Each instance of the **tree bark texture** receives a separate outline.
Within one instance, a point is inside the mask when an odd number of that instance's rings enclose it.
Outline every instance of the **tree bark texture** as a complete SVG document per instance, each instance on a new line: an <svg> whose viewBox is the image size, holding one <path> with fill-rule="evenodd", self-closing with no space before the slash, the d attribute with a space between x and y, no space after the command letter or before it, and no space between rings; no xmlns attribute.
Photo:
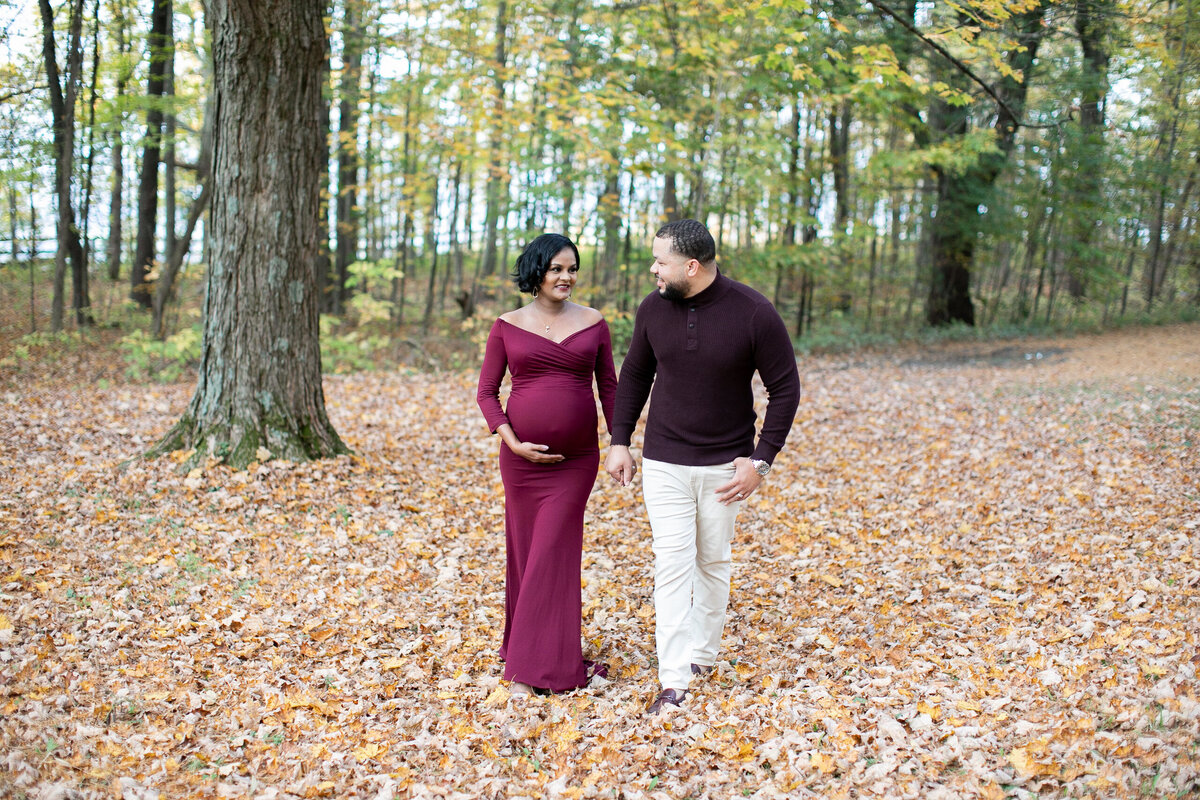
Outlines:
<svg viewBox="0 0 1200 800"><path fill-rule="evenodd" d="M344 4L344 18L342 64L340 88L338 146L338 190L336 206L337 230L335 265L337 281L334 312L341 315L349 298L348 285L350 265L356 261L359 245L359 171L362 159L358 147L362 67L365 33L359 0L346 0Z"/></svg>
<svg viewBox="0 0 1200 800"><path fill-rule="evenodd" d="M43 54L48 81L54 130L53 143L56 169L57 233L56 261L52 307L52 330L62 330L64 319L64 279L69 264L73 275L74 295L73 301L79 324L86 324L88 301L84 254L77 230L71 192L73 179L75 119L74 109L82 57L80 40L82 27L83 0L72 1L65 92L58 67L54 30L53 13L47 0L39 0L43 26Z"/></svg>
<svg viewBox="0 0 1200 800"><path fill-rule="evenodd" d="M182 420L149 454L194 447L196 462L211 454L238 468L263 457L262 447L278 458L305 460L348 452L327 418L321 381L317 279L312 267L318 251L319 197L325 165L321 163L324 112L322 102L326 43L323 0L292 0L265 5L248 0L213 0L214 124L211 263L207 275L204 337L197 389Z"/></svg>
<svg viewBox="0 0 1200 800"><path fill-rule="evenodd" d="M480 270L481 276L488 277L495 273L497 266L497 247L498 225L503 196L508 190L508 179L503 164L503 130L506 100L507 49L508 26L507 0L500 0L497 7L495 27L495 52L492 66L494 95L491 100L493 110L489 142L488 175L486 195L485 228Z"/></svg>
<svg viewBox="0 0 1200 800"><path fill-rule="evenodd" d="M1030 72L1045 31L1043 21L1048 5L1042 2L1032 10L1014 17L1014 37L1019 46L1009 51L1005 61L1012 72L1000 81L996 94L1003 102L996 104L994 128L996 150L981 156L975 165L960 171L937 168L937 212L931 223L931 251L932 271L925 311L927 324L940 327L956 322L973 326L975 322L974 305L969 291L976 244L981 224L981 206L985 205L1013 147L1027 97ZM930 127L937 137L961 137L967 133L969 126L966 108L951 108L944 100L936 99L930 112Z"/></svg>
<svg viewBox="0 0 1200 800"><path fill-rule="evenodd" d="M155 284L152 312L152 332L155 337L161 339L166 337L165 315L168 302L173 298L176 280L189 249L199 220L207 208L212 195L212 123L215 102L211 90L206 101L200 153L198 158L196 178L200 186L200 191L189 210L184 232L180 238L168 237L171 249L166 252L166 257L162 272Z"/></svg>
<svg viewBox="0 0 1200 800"><path fill-rule="evenodd" d="M158 171L160 163L164 114L162 101L165 90L172 15L171 0L154 0L150 33L148 37L150 54L147 92L149 103L146 121L146 133L139 185L136 247L130 278L130 298L146 309L152 306L152 296L147 278L153 267L156 249L158 190Z"/></svg>
<svg viewBox="0 0 1200 800"><path fill-rule="evenodd" d="M1110 0L1083 0L1075 5L1075 26L1083 56L1081 98L1078 123L1079 127L1072 139L1074 169L1070 172L1073 184L1070 191L1074 201L1071 205L1068 232L1066 272L1072 297L1079 300L1085 296L1092 272L1099 260L1093 241L1104 210L1104 198L1102 181L1105 140L1105 101L1107 96L1109 59L1108 47L1110 19L1114 11Z"/></svg>
<svg viewBox="0 0 1200 800"><path fill-rule="evenodd" d="M123 138L123 123L124 115L118 112L113 127L113 138L110 158L112 165L112 180L108 215L109 229L106 251L107 270L109 279L114 282L119 279L122 243L124 167ZM128 45L125 36L125 18L118 5L116 28L115 33L118 53L123 56L128 53ZM120 107L124 97L128 80L128 71L123 68L118 76L116 86L116 107Z"/></svg>

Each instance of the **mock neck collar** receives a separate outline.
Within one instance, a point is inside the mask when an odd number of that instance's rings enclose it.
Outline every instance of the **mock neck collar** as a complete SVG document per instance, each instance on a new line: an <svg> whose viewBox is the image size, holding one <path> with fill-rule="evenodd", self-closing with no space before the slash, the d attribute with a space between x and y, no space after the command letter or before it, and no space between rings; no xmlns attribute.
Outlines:
<svg viewBox="0 0 1200 800"><path fill-rule="evenodd" d="M718 267L716 276L712 283L700 292L681 301L683 305L694 306L704 306L712 303L725 293L729 287L730 280L723 275Z"/></svg>

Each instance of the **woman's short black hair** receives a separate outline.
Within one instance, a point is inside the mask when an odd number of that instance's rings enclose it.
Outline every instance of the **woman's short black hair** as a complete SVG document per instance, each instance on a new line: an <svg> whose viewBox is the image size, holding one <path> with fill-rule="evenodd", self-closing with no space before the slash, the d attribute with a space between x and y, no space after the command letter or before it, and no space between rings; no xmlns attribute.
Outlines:
<svg viewBox="0 0 1200 800"><path fill-rule="evenodd" d="M519 291L523 293L536 294L544 279L553 258L564 248L570 248L575 256L576 264L579 264L579 255L576 246L568 237L555 233L546 233L535 238L527 244L518 258L512 275Z"/></svg>

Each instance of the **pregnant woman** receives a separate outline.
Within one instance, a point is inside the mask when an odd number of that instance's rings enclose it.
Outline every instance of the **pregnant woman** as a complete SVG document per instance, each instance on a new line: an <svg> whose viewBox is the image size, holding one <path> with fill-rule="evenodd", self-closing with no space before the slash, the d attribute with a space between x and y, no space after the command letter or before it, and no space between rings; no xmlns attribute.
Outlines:
<svg viewBox="0 0 1200 800"><path fill-rule="evenodd" d="M514 276L519 291L533 295L532 303L500 316L489 333L476 397L489 429L501 437L499 464L505 491L506 555L506 617L500 657L505 662L504 675L514 693L569 691L586 685L593 674L604 674L604 666L582 658L580 577L584 509L598 472L599 456L594 375L606 424L611 423L616 384L609 330L599 311L569 301L579 270L579 253L569 238L558 234L542 234L527 245L517 261ZM499 390L506 371L511 375L512 389L505 408L500 403Z"/></svg>

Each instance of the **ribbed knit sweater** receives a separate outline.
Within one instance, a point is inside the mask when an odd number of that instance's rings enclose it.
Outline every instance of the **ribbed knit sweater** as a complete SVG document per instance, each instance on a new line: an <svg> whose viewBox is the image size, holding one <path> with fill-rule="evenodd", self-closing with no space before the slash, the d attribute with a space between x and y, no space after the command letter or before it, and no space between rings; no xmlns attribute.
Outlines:
<svg viewBox="0 0 1200 800"><path fill-rule="evenodd" d="M766 298L754 290L719 273L713 283L698 294L677 303L654 291L639 304L631 342L620 372L612 430L612 445L628 445L648 396L651 402L644 436L643 457L686 466L713 466L745 455L772 463L789 433L800 398L800 384L793 345L781 317ZM756 417L751 380L757 369L769 396L758 443L754 444Z"/></svg>

